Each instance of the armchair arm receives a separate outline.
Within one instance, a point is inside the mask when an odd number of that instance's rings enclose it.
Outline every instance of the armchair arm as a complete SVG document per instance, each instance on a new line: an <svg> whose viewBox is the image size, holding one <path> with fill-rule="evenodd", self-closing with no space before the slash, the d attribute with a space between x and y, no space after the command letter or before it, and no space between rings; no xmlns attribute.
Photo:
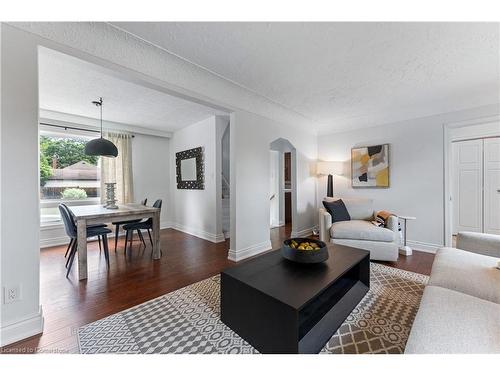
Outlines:
<svg viewBox="0 0 500 375"><path fill-rule="evenodd" d="M457 240L456 247L459 249L484 255L500 258L500 235L488 234L472 232L459 232L457 236Z"/></svg>
<svg viewBox="0 0 500 375"><path fill-rule="evenodd" d="M398 227L399 221L397 216L395 215L390 215L386 221L385 226L385 228L389 229L397 233L399 228ZM376 219L378 214L380 211L375 210L374 213L373 218L374 216L374 221Z"/></svg>
<svg viewBox="0 0 500 375"><path fill-rule="evenodd" d="M330 214L324 208L320 208L319 211L319 236L321 241L328 243L330 240L330 229L332 225L332 218Z"/></svg>
<svg viewBox="0 0 500 375"><path fill-rule="evenodd" d="M399 221L397 216L393 215L392 215L387 219L385 227L388 229L389 229L397 234L398 234L399 226Z"/></svg>

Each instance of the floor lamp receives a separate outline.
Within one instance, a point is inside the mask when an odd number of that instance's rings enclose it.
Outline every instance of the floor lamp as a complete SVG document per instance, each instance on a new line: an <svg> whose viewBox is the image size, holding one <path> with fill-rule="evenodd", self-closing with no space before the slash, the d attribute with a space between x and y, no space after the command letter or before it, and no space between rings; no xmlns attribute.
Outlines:
<svg viewBox="0 0 500 375"><path fill-rule="evenodd" d="M317 175L320 176L328 175L327 186L327 197L333 197L333 175L343 175L343 163L338 161L319 161L317 164Z"/></svg>

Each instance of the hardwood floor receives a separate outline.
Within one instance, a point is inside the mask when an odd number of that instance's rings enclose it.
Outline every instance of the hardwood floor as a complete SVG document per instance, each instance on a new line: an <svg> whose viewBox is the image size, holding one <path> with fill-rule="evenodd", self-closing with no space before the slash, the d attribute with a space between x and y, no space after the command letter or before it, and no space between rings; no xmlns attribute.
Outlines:
<svg viewBox="0 0 500 375"><path fill-rule="evenodd" d="M164 255L159 261L151 261L151 249L149 245L145 248L136 237L131 251L123 255L123 239L119 240L117 253L110 249L110 269L106 268L104 253L100 254L96 241L88 244L88 277L87 281L77 282L76 262L69 278L65 278L64 256L66 245L41 249L40 272L41 303L43 307L45 322L44 333L0 349L4 353L32 353L36 352L67 353L77 352L76 329L81 326L217 274L222 270L234 263L227 259L229 241L217 244L171 229L161 230L161 243ZM379 262L387 265L429 275L434 255L415 251L412 257L402 257L396 262ZM290 236L290 225L271 230L271 241L274 249L281 245L282 240ZM110 246L114 243L111 239Z"/></svg>
<svg viewBox="0 0 500 375"><path fill-rule="evenodd" d="M45 319L44 333L27 340L6 347L4 351L18 350L65 351L73 352L77 351L76 331L78 327L214 275L234 262L227 260L228 242L216 244L170 229L160 231L161 243L164 255L157 261L152 261L150 244L145 249L135 235L132 250L127 252L127 256L123 254L124 243L123 239L119 240L117 253L110 249L110 269L106 268L104 253L100 254L97 242L89 243L88 250L88 277L86 281L78 282L77 277L76 262L68 280L65 276L64 257L66 246L41 249L40 268L41 301Z"/></svg>
<svg viewBox="0 0 500 375"><path fill-rule="evenodd" d="M426 275L430 275L432 265L434 258L434 254L430 253L413 250L413 255L407 257L400 255L397 261L395 262L376 261L374 262L404 270L422 274Z"/></svg>

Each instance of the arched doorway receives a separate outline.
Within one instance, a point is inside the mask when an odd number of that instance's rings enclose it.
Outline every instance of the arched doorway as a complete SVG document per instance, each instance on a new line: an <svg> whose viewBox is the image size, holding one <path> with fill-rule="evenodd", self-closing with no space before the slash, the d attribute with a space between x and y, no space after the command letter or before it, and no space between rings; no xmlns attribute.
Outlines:
<svg viewBox="0 0 500 375"><path fill-rule="evenodd" d="M270 143L270 192L269 196L270 202L270 228L285 226L290 226L292 232L296 232L296 222L297 208L296 199L297 195L296 172L296 149L291 142L283 138L279 138Z"/></svg>

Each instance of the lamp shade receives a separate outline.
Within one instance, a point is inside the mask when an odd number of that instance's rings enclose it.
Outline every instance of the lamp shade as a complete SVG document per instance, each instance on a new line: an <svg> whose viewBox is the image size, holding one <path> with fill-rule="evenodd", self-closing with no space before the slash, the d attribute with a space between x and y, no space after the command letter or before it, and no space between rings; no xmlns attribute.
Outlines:
<svg viewBox="0 0 500 375"><path fill-rule="evenodd" d="M98 138L90 141L86 143L85 148L85 155L97 156L112 157L117 157L118 151L117 147L110 141L106 139L102 138Z"/></svg>
<svg viewBox="0 0 500 375"><path fill-rule="evenodd" d="M320 161L317 163L317 167L316 171L318 175L343 175L343 162L337 161Z"/></svg>
<svg viewBox="0 0 500 375"><path fill-rule="evenodd" d="M85 155L95 156L112 157L117 157L118 153L118 149L112 142L108 140L103 138L103 121L102 110L103 100L101 96L98 100L91 102L100 109L100 138L92 140L86 143L85 148Z"/></svg>

